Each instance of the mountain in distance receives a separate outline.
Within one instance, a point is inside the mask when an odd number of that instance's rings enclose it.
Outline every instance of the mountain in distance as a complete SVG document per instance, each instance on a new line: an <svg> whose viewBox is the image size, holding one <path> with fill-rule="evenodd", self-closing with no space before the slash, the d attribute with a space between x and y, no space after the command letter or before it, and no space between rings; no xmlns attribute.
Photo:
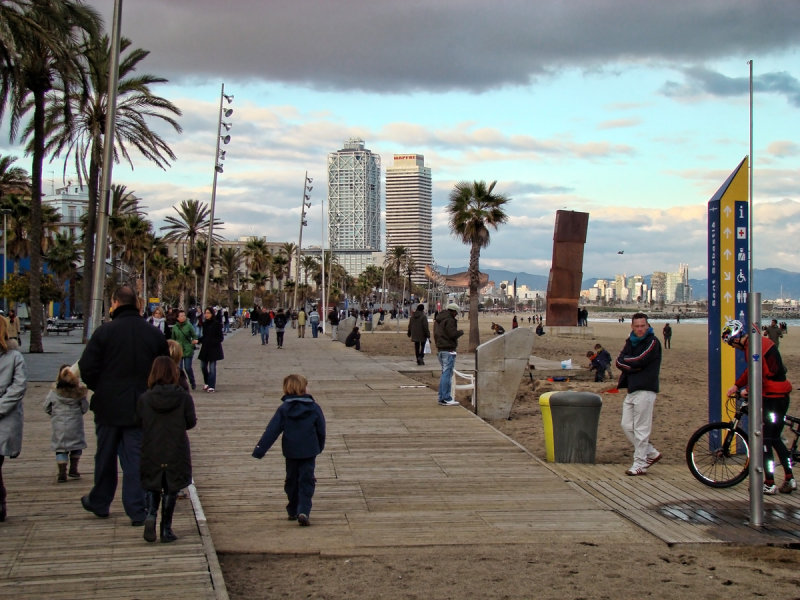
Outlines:
<svg viewBox="0 0 800 600"><path fill-rule="evenodd" d="M800 273L775 268L755 269L753 291L761 293L763 300L788 299L800 299ZM550 275L537 275L521 272L514 272L500 269L482 268L481 271L488 274L490 280L499 285L501 281L508 281L511 287L516 277L518 286L526 285L532 290L539 290L546 291ZM707 279L689 279L692 290L694 300L707 300L708 283ZM581 289L587 289L593 287L598 278L613 282L615 276L585 278L582 282ZM449 269L451 273L466 271L466 267ZM647 274L644 278L649 286L651 276Z"/></svg>

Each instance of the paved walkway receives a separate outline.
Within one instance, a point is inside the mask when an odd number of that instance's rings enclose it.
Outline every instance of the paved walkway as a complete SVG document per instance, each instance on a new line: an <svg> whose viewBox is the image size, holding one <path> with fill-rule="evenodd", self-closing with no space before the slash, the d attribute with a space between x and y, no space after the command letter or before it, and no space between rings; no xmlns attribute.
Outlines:
<svg viewBox="0 0 800 600"><path fill-rule="evenodd" d="M88 490L90 477L62 484L55 483L55 464L49 448L49 422L40 405L58 365L74 361L83 349L74 336L45 340L46 354L26 355L31 383L25 402L26 419L23 455L3 466L9 494L9 519L0 528L0 597L38 598L227 597L216 560L215 551L348 555L381 552L405 546L619 542L660 543L744 541L748 543L796 542L800 536L795 516L800 510L800 494L766 499L768 526L758 532L747 527L747 485L730 490L711 490L694 481L683 466L659 466L651 477L625 478L623 465L547 465L462 407L439 407L434 392L402 373L423 370L410 359L376 359L325 338L300 338L289 328L283 350L275 348L274 332L267 347L244 330L227 337L215 394L195 393L199 424L191 434L197 496L178 505L175 528L181 540L169 545L143 543L140 529L131 527L117 499L110 519L99 520L81 509L78 498ZM282 377L299 371L310 379L310 391L326 412L329 442L317 463L318 486L308 529L286 520L283 487L284 462L278 446L259 462L249 455L279 402ZM94 449L90 415L86 418L89 447L82 468L88 476ZM436 365L426 366L435 382Z"/></svg>

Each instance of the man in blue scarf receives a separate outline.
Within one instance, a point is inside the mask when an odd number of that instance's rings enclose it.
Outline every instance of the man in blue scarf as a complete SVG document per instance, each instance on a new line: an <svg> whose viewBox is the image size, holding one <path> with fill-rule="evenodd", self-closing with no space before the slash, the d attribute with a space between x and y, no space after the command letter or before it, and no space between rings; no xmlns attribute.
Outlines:
<svg viewBox="0 0 800 600"><path fill-rule="evenodd" d="M660 460L663 456L650 442L654 404L659 390L659 375L662 353L661 345L649 324L647 315L643 313L635 313L632 318L631 333L616 361L616 366L621 372L618 388L627 388L628 392L623 403L621 425L624 433L634 447L634 456L633 465L625 473L630 476L646 475L648 468Z"/></svg>

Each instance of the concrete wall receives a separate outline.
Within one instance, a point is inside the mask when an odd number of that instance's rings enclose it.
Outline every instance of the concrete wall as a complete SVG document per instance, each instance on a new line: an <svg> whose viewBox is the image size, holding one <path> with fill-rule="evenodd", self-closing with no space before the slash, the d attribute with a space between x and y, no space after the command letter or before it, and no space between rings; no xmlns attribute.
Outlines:
<svg viewBox="0 0 800 600"><path fill-rule="evenodd" d="M476 351L476 411L479 416L487 420L498 419L508 419L523 375L531 354L535 337L534 332L528 328L517 328L480 345Z"/></svg>
<svg viewBox="0 0 800 600"><path fill-rule="evenodd" d="M347 337L351 332L356 323L355 317L349 317L340 320L338 327L337 337L337 341L345 343Z"/></svg>

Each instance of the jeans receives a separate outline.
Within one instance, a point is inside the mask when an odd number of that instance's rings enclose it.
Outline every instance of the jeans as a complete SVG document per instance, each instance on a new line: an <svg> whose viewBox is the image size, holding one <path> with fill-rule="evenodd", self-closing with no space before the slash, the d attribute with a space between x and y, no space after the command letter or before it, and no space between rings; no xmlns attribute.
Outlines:
<svg viewBox="0 0 800 600"><path fill-rule="evenodd" d="M94 485L88 496L88 503L96 513L108 513L116 491L118 478L117 460L121 466L123 472L122 487L122 502L125 511L132 521L143 521L146 515L144 493L140 481L140 466L142 431L140 427L126 427L96 424L97 448L95 456Z"/></svg>
<svg viewBox="0 0 800 600"><path fill-rule="evenodd" d="M269 326L260 326L261 339L262 345L267 344L268 344L269 340Z"/></svg>
<svg viewBox="0 0 800 600"><path fill-rule="evenodd" d="M318 327L319 323L317 322L311 321L310 324L311 329L313 338L317 338L318 336Z"/></svg>
<svg viewBox="0 0 800 600"><path fill-rule="evenodd" d="M193 390L196 386L196 382L192 366L192 356L184 356L181 360L181 368L185 371L190 384Z"/></svg>
<svg viewBox="0 0 800 600"><path fill-rule="evenodd" d="M446 351L438 351L438 359L442 368L442 372L439 385L438 401L441 402L452 400L452 384L453 372L456 356L456 352Z"/></svg>
<svg viewBox="0 0 800 600"><path fill-rule="evenodd" d="M201 361L201 370L203 375L204 383L211 388L216 388L216 361Z"/></svg>
<svg viewBox="0 0 800 600"><path fill-rule="evenodd" d="M284 488L288 501L286 508L289 515L294 516L301 514L309 516L311 509L316 480L314 476L315 464L315 457L303 459L296 459L286 458L286 476Z"/></svg>
<svg viewBox="0 0 800 600"><path fill-rule="evenodd" d="M276 342L278 347L282 349L284 338L284 330L280 330L276 329Z"/></svg>

